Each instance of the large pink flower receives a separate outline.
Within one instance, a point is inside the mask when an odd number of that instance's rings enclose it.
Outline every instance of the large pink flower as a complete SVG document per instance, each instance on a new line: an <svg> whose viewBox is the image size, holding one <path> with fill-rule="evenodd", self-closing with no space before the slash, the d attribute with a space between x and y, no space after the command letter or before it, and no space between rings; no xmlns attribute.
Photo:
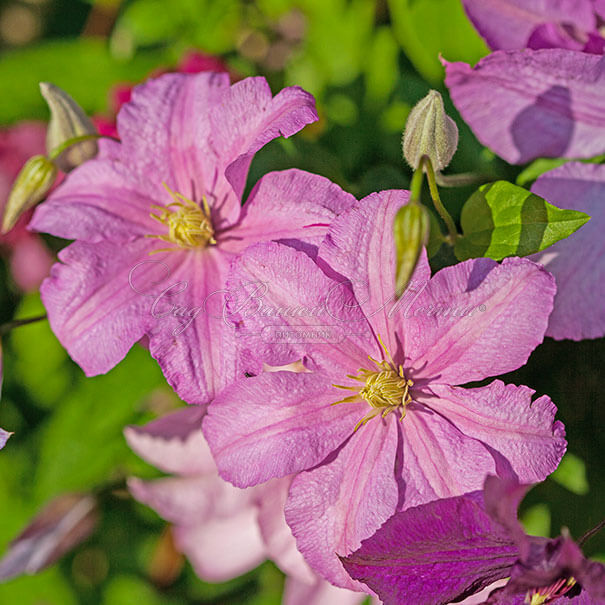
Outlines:
<svg viewBox="0 0 605 605"><path fill-rule="evenodd" d="M153 508L164 518L174 524L174 536L178 548L187 555L198 575L207 582L223 582L248 572L267 558L272 559L287 575L284 597L284 605L360 605L366 595L345 590L332 586L313 573L297 550L291 531L285 522L283 509L290 478L271 481L264 485L246 489L235 488L220 478L200 427L205 405L177 411L141 427L131 426L124 431L129 444L140 456L166 472L177 475L151 481L131 479L128 486L135 497Z"/></svg>
<svg viewBox="0 0 605 605"><path fill-rule="evenodd" d="M542 479L555 469L566 448L562 424L554 421L555 407L547 395L532 401L533 390L496 381L469 389L458 386L519 368L543 338L555 291L554 279L538 265L526 259L506 259L501 265L488 259L475 259L441 270L431 278L426 256L421 259L405 297L393 305L395 250L391 229L396 211L408 200L407 192L393 191L370 195L334 221L315 261L303 252L274 242L253 246L234 261L229 286L232 291L231 310L240 327L242 346L247 347L246 369L253 377L236 380L213 400L202 426L222 476L241 488L295 473L286 505L286 517L303 555L315 571L341 587L364 589L347 577L337 556L348 554L397 511L439 498L480 490L486 474L515 475L525 482ZM308 372L262 371L263 363L278 366L301 360Z"/></svg>
<svg viewBox="0 0 605 605"><path fill-rule="evenodd" d="M121 143L105 140L99 143L99 156L76 169L35 213L32 228L77 241L63 250L41 290L53 332L88 376L106 372L123 358L133 343L148 335L151 353L159 362L168 380L182 398L191 403L202 403L231 376L237 361L234 346L228 344L233 329L221 320L224 281L231 259L253 242L275 239L319 244L335 214L352 204L353 198L324 178L296 170L267 174L256 184L243 208L241 202L249 166L255 152L277 135L290 136L317 117L312 96L297 87L286 88L273 98L264 78L249 78L230 86L227 74L167 74L134 89L132 100L123 107L117 119Z"/></svg>

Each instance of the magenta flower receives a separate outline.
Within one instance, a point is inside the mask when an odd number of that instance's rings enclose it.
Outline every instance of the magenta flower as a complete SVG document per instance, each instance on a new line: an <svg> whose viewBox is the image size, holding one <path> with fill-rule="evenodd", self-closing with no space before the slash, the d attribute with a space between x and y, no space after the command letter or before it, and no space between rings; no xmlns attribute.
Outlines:
<svg viewBox="0 0 605 605"><path fill-rule="evenodd" d="M249 78L230 86L227 74L167 74L134 89L132 101L123 106L117 119L121 143L102 140L98 157L73 171L62 185L37 209L31 227L77 241L59 253L60 260L40 289L52 329L73 358L89 376L106 372L121 360L134 343L147 335L150 351L181 398L191 403L202 403L231 376L237 362L235 347L227 344L233 329L222 320L224 281L231 259L251 243L273 239L319 243L335 213L349 206L354 198L324 178L296 170L267 174L256 184L242 209L241 200L250 163L255 152L274 137L291 135L316 118L313 97L298 87L285 88L273 98L264 78Z"/></svg>
<svg viewBox="0 0 605 605"><path fill-rule="evenodd" d="M533 192L562 207L584 211L593 218L577 232L534 257L535 261L542 264L555 276L558 286L554 307L546 334L556 339L580 339L605 337L605 243L603 236L605 225L605 209L603 202L605 195L605 166L574 162L570 162L539 177L532 187Z"/></svg>
<svg viewBox="0 0 605 605"><path fill-rule="evenodd" d="M372 194L337 217L319 249L317 263L305 253L275 242L251 247L234 262L228 288L234 293L229 308L239 325L247 372L256 376L237 380L214 399L202 426L222 476L241 488L295 473L286 505L286 518L296 538L298 547L314 570L334 584L347 588L364 589L349 578L336 555L348 555L397 511L432 500L480 489L486 475L514 473L524 481L539 481L555 469L566 447L562 423L553 421L556 408L546 395L532 402L533 390L496 381L473 389L456 386L510 371L524 364L533 349L542 341L555 290L553 277L528 259L506 259L501 265L488 259L475 259L441 270L432 279L426 257L422 257L405 296L393 305L395 247L390 229L396 212L408 200L408 192L394 191ZM277 366L303 362L307 372L262 371L264 363Z"/></svg>
<svg viewBox="0 0 605 605"><path fill-rule="evenodd" d="M579 158L590 157L603 153L605 133L605 65L603 57L567 50L497 51L483 59L473 68L464 63L446 63L446 83L454 103L481 143L488 147L507 161L514 164L524 163L539 157L556 157Z"/></svg>
<svg viewBox="0 0 605 605"><path fill-rule="evenodd" d="M502 587L492 591L485 603L506 605L589 604L605 603L605 566L585 559L576 543L567 534L554 539L527 536L517 518L518 505L529 487L509 478L504 480L491 476L486 479L484 491L436 501L396 514L371 538L363 542L362 547L343 561L345 567L353 577L363 581L380 595L386 605L421 602L426 605L441 605L461 598L491 584L496 579L510 576L510 580Z"/></svg>
<svg viewBox="0 0 605 605"><path fill-rule="evenodd" d="M367 595L334 587L315 575L297 550L291 531L285 522L283 508L291 478L280 479L253 488L239 489L220 479L208 447L200 428L205 406L183 409L156 420L143 427L131 426L124 431L129 444L139 455L162 470L177 475L150 481L129 479L129 488L134 497L152 507L164 518L174 524L173 533L177 547L189 558L197 574L207 582L224 582L251 570L269 557L287 574L283 605L360 605Z"/></svg>
<svg viewBox="0 0 605 605"><path fill-rule="evenodd" d="M602 54L605 47L605 41L598 31L600 25L599 12L603 9L592 0L463 0L464 7L470 19L492 50L510 50L528 48L536 49L545 48L564 48Z"/></svg>

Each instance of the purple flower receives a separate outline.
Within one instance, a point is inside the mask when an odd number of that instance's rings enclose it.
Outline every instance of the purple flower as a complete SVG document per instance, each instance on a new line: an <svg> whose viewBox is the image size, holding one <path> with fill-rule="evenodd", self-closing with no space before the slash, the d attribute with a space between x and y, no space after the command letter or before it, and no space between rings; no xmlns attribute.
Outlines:
<svg viewBox="0 0 605 605"><path fill-rule="evenodd" d="M271 481L264 485L246 489L239 489L220 479L200 426L206 406L196 406L173 412L142 427L128 426L124 433L132 449L149 462L174 476L148 481L133 478L129 479L129 488L134 497L152 507L164 518L174 524L173 533L177 548L186 554L198 575L207 582L224 582L251 570L267 558L273 559L287 575L283 605L333 605L360 605L367 595L333 587L313 573L297 550L291 531L285 522L283 508L291 478Z"/></svg>
<svg viewBox="0 0 605 605"><path fill-rule="evenodd" d="M497 51L483 59L474 67L461 63L446 63L446 84L455 105L480 141L510 163L521 164L539 157L560 157L575 158L592 157L605 151L605 58L576 51L549 49L546 50Z"/></svg>
<svg viewBox="0 0 605 605"><path fill-rule="evenodd" d="M212 401L202 426L222 476L241 488L295 473L286 505L286 518L310 567L335 584L359 590L360 585L351 581L336 555L348 555L397 511L436 499L480 489L486 475L514 473L524 481L539 481L555 469L566 447L562 424L553 421L556 408L546 395L532 402L533 390L496 381L473 389L456 386L507 372L521 366L543 338L555 290L553 277L533 262L517 258L498 263L488 259L475 259L441 270L431 278L426 256L422 256L405 296L393 303L395 248L390 228L396 212L408 199L408 192L390 191L369 195L334 221L315 261L304 252L278 243L259 244L247 250L233 264L228 288L241 296L233 296L230 309L239 325L247 372L257 375L235 381ZM307 372L262 371L263 365L280 366L302 360Z"/></svg>
<svg viewBox="0 0 605 605"><path fill-rule="evenodd" d="M485 603L510 605L558 603L597 604L605 600L605 566L585 559L576 543L567 535L552 539L527 536L517 518L518 505L530 486L520 485L515 479L486 478L483 494L476 492L462 496L435 501L397 514L385 523L373 537L364 541L360 549L343 560L344 566L353 577L364 582L379 594L386 605L402 603L444 604L463 597L491 584L496 579L511 576L505 587L494 590Z"/></svg>
<svg viewBox="0 0 605 605"><path fill-rule="evenodd" d="M63 250L41 292L54 333L87 375L103 374L120 361L134 343L147 335L150 351L179 395L189 403L202 403L231 376L237 361L235 349L229 341L231 329L222 321L222 300L225 278L231 259L252 242L275 239L319 243L335 213L349 206L354 199L325 178L295 170L267 174L256 184L242 209L241 200L250 163L256 151L278 135L290 136L317 118L312 96L297 87L286 88L273 98L264 78L249 78L230 86L227 74L167 74L134 89L132 100L123 106L117 119L121 143L103 139L98 157L76 169L35 213L32 228L77 241Z"/></svg>
<svg viewBox="0 0 605 605"><path fill-rule="evenodd" d="M557 243L545 251L532 258L542 264L555 276L558 286L554 307L546 334L556 339L580 339L605 337L605 243L603 236L605 228L605 209L603 202L605 195L605 166L584 163L570 162L539 177L532 187L533 192L562 207L584 211L592 217L588 223L568 238Z"/></svg>
<svg viewBox="0 0 605 605"><path fill-rule="evenodd" d="M479 32L493 50L508 50L528 48L536 49L545 48L564 48L602 54L605 47L605 41L598 32L598 11L603 9L590 0L463 0L464 7L469 17Z"/></svg>

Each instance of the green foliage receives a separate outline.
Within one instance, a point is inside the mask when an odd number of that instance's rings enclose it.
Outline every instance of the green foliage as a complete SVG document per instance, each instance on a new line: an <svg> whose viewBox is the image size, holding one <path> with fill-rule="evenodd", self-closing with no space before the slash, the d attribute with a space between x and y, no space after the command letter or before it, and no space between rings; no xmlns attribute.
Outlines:
<svg viewBox="0 0 605 605"><path fill-rule="evenodd" d="M526 532L531 535L546 537L550 537L551 527L551 514L549 508L546 504L541 503L530 507L523 513L520 520L525 529Z"/></svg>
<svg viewBox="0 0 605 605"><path fill-rule="evenodd" d="M585 463L581 458L569 452L567 452L558 467L551 476L551 479L555 481L576 495L586 495L589 491L589 486L586 475Z"/></svg>
<svg viewBox="0 0 605 605"><path fill-rule="evenodd" d="M455 252L459 260L477 257L489 257L497 261L509 256L524 256L538 252L569 236L589 220L588 215L577 211L559 209L538 196L522 188L505 181L499 181L481 187L468 200L462 209L461 220L463 235L456 243Z"/></svg>

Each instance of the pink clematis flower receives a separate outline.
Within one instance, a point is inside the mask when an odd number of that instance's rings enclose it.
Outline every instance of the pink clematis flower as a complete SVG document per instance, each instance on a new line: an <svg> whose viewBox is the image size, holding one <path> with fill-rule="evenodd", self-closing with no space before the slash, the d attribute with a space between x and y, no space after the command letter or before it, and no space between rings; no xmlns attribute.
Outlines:
<svg viewBox="0 0 605 605"><path fill-rule="evenodd" d="M250 163L256 151L278 135L290 136L317 118L312 96L297 87L286 88L273 98L264 78L249 78L230 86L227 74L206 73L197 75L167 74L134 89L131 101L123 106L117 119L121 143L102 139L97 157L73 171L62 186L36 209L31 227L77 241L63 250L41 292L54 333L87 375L103 374L119 362L136 341L147 335L151 354L158 360L168 380L182 398L189 403L203 403L227 381L237 363L236 348L229 343L232 327L222 320L222 293L230 261L253 242L275 239L319 244L335 214L351 205L354 198L323 177L295 170L267 174L256 184L242 209L241 200Z"/></svg>
<svg viewBox="0 0 605 605"><path fill-rule="evenodd" d="M43 241L37 236L28 232L25 228L32 213L27 213L7 235L0 235L0 249L8 256L12 277L19 288L24 291L35 291L49 272L52 262L50 253ZM24 122L0 131L0 216L1 216L15 178L29 157L45 152L45 143L46 129L43 124L34 122Z"/></svg>
<svg viewBox="0 0 605 605"><path fill-rule="evenodd" d="M528 48L536 49L545 48L564 48L598 54L602 54L605 48L605 40L598 31L603 10L592 0L463 0L464 7L470 19L492 50L508 50Z"/></svg>
<svg viewBox="0 0 605 605"><path fill-rule="evenodd" d="M446 68L446 84L455 105L480 142L510 163L517 164L525 163L539 157L585 158L604 153L605 121L605 58L580 52L556 49L546 49L535 51L497 51L479 61L475 67L462 63L444 63Z"/></svg>
<svg viewBox="0 0 605 605"><path fill-rule="evenodd" d="M533 390L496 381L472 389L458 386L519 368L543 338L555 291L554 279L541 267L526 259L506 259L501 265L488 259L475 259L441 270L431 278L426 256L422 257L405 296L393 305L395 250L391 229L396 211L408 200L408 192L388 191L368 196L334 220L314 262L306 253L274 242L253 246L234 261L230 281L232 317L239 325L247 372L256 376L237 380L212 400L202 426L222 477L242 488L295 473L284 510L300 550L315 571L339 587L364 590L346 574L337 556L349 554L397 511L439 498L480 490L486 474L515 475L525 481L539 481L555 469L566 448L562 424L554 421L555 407L547 395L532 401ZM262 371L263 365L280 366L299 361L307 372Z"/></svg>
<svg viewBox="0 0 605 605"><path fill-rule="evenodd" d="M291 531L285 522L283 510L290 478L272 481L264 485L246 489L239 489L220 479L200 426L206 406L179 410L141 427L126 427L125 434L131 448L149 462L175 476L149 481L131 478L129 488L134 497L153 508L164 518L174 524L174 535L177 546L189 559L198 575L208 582L224 582L249 571L269 557L287 574L283 603L288 605L360 605L367 595L335 587L314 575L297 550Z"/></svg>

